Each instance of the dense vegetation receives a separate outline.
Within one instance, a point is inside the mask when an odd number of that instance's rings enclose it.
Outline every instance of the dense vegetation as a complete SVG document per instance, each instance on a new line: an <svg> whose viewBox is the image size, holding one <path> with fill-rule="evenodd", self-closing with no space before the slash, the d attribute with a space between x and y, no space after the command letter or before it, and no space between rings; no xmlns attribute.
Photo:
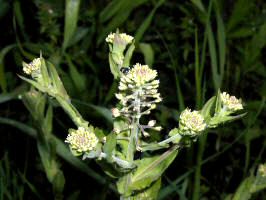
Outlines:
<svg viewBox="0 0 266 200"><path fill-rule="evenodd" d="M73 157L64 143L68 128L74 125L53 99L43 96L47 107L53 117L53 121L46 120L46 116L36 115L31 111L33 103L26 101L24 97L30 86L19 78L17 74L22 74L22 61L28 62L40 55L54 64L74 104L85 118L96 126L104 127L107 133L112 129L110 109L116 105L117 83L110 72L108 61L108 47L104 41L109 32L115 32L118 27L121 32L126 32L135 37L137 53L133 56L134 61L142 61L157 70L161 84L159 89L164 100L153 114L155 119L163 126L165 133L176 126L180 112L187 107L199 109L207 99L216 94L219 89L242 98L247 115L240 120L214 130L203 136L189 148L184 148L164 176L159 199L244 199L251 194L245 194L255 176L259 165L265 163L265 133L266 63L265 59L266 33L266 4L263 0L209 1L194 0L188 1L144 0L128 1L122 0L102 1L56 0L12 1L0 0L0 22L1 26L0 53L0 146L1 150L0 173L0 199L72 199L111 199L119 198L110 180L103 175L98 165L91 161L82 162L79 158ZM42 136L48 134L55 141L46 157L49 162L49 167L42 165ZM266 195L264 191L253 193L251 199L265 199ZM56 183L51 181L53 170L61 172Z"/></svg>

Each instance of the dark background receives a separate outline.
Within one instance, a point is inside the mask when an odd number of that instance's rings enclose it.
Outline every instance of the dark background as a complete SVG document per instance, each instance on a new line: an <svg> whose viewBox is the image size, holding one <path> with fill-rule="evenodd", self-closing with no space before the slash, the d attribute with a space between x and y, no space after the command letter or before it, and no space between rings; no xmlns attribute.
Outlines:
<svg viewBox="0 0 266 200"><path fill-rule="evenodd" d="M161 134L167 135L168 131L178 125L178 114L185 108L200 109L204 103L220 89L242 98L247 114L243 119L222 126L209 132L202 159L207 161L202 165L200 193L202 199L224 199L227 195L234 193L244 179L255 173L258 164L265 162L265 127L266 62L265 58L266 34L266 4L263 0L189 1L169 1L144 0L130 1L118 0L108 1L100 0L80 1L77 26L67 47L63 50L64 32L72 31L65 28L66 20L65 7L67 1L59 0L12 1L0 0L0 23L1 27L0 44L0 193L0 199L55 199L52 187L46 177L36 146L36 140L28 135L26 128L12 122L19 122L29 127L38 127L18 96L29 90L29 86L16 75L22 74L22 61L29 62L41 52L43 57L54 63L73 102L84 117L94 125L109 131L113 128L91 105L97 105L111 109L115 104L116 83L109 69L108 58L108 47L104 40L108 33L117 29L133 36L138 35L137 46L132 62L147 63L158 71L163 102L152 115L164 128ZM194 188L194 174L199 143L195 142L191 148L182 150L177 158L163 176L162 191L170 190L163 199L192 199ZM109 188L109 178L106 184L101 184L89 175L74 167L63 159L57 156L66 181L63 193L65 199L119 199ZM64 141L68 129L74 126L62 109L54 105L53 134ZM104 176L101 168L92 160L87 166ZM261 191L252 196L252 199L266 199L265 192ZM195 74L197 65L203 73ZM176 185L174 180L180 180ZM71 16L68 20L75 20ZM49 103L54 101L48 98Z"/></svg>

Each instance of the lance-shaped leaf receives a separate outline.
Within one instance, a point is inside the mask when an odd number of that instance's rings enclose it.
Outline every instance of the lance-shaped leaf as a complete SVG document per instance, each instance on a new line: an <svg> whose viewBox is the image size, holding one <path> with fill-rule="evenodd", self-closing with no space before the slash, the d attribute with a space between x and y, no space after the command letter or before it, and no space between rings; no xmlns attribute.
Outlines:
<svg viewBox="0 0 266 200"><path fill-rule="evenodd" d="M161 176L178 154L177 145L176 145L161 155L152 157L149 157L139 160L136 161L137 169L133 174L131 178L130 189L133 190L140 190L144 189L148 187L155 181L161 177Z"/></svg>
<svg viewBox="0 0 266 200"><path fill-rule="evenodd" d="M49 70L51 80L54 88L56 88L56 91L60 94L57 94L65 98L69 98L67 93L59 76L54 66L51 62L46 62L48 70Z"/></svg>
<svg viewBox="0 0 266 200"><path fill-rule="evenodd" d="M117 65L114 61L112 57L112 55L113 54L109 53L109 63L111 72L113 75L115 79L117 79L119 75L119 70Z"/></svg>
<svg viewBox="0 0 266 200"><path fill-rule="evenodd" d="M113 158L112 160L112 155L114 150L116 146L116 134L112 132L112 133L109 134L106 138L106 143L104 145L103 150L106 155L106 158L108 162L112 162Z"/></svg>
<svg viewBox="0 0 266 200"><path fill-rule="evenodd" d="M45 61L42 57L40 60L41 60L41 68L40 66L41 75L43 82L42 80L42 85L45 87L49 87L50 83L51 85L51 80L50 80L48 71L46 66Z"/></svg>
<svg viewBox="0 0 266 200"><path fill-rule="evenodd" d="M132 57L135 47L134 40L133 41L131 45L130 45L125 54L125 56L123 62L123 66L130 66L130 61Z"/></svg>
<svg viewBox="0 0 266 200"><path fill-rule="evenodd" d="M20 78L29 83L33 86L40 91L45 93L47 88L43 87L42 85L35 81L22 76L18 75Z"/></svg>
<svg viewBox="0 0 266 200"><path fill-rule="evenodd" d="M216 99L215 95L214 97L210 98L205 104L200 112L201 114L204 118L207 123L211 117L212 116L213 116L214 111L213 107L214 109L214 104L216 100Z"/></svg>
<svg viewBox="0 0 266 200"><path fill-rule="evenodd" d="M219 113L221 110L222 106L221 97L221 93L219 88L216 98L216 100L215 113Z"/></svg>
<svg viewBox="0 0 266 200"><path fill-rule="evenodd" d="M134 200L147 199L152 200L156 200L161 186L161 178L158 179L158 180L149 187L148 188L137 193L133 196L131 196L131 199Z"/></svg>

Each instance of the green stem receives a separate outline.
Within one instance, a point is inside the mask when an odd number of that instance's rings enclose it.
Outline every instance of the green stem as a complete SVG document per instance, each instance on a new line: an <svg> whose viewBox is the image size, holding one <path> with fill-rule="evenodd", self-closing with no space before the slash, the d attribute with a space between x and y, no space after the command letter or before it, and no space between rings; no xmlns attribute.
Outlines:
<svg viewBox="0 0 266 200"><path fill-rule="evenodd" d="M75 107L69 102L65 99L59 96L55 96L55 97L58 102L62 107L65 111L70 117L73 121L77 127L86 127L88 126L88 122L83 119L81 115Z"/></svg>
<svg viewBox="0 0 266 200"><path fill-rule="evenodd" d="M246 145L245 160L244 175L244 177L247 173L250 162L250 140L246 137L250 137L248 136L247 136L249 132L247 131L245 135L245 147Z"/></svg>
<svg viewBox="0 0 266 200"><path fill-rule="evenodd" d="M194 187L192 200L199 200L200 198L200 187L201 169L201 164L203 156L205 146L207 138L207 134L205 134L201 136L199 140L199 144L197 156L197 164L195 172L194 181Z"/></svg>

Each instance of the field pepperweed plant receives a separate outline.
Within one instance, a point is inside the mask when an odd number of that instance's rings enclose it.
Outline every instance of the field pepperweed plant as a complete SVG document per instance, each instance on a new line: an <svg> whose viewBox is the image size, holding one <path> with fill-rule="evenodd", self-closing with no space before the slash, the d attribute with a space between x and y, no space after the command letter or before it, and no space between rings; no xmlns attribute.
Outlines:
<svg viewBox="0 0 266 200"><path fill-rule="evenodd" d="M113 129L109 134L105 135L101 129L95 127L83 118L76 108L71 104L71 100L64 87L53 64L41 57L34 59L30 64L23 63L23 71L32 78L20 77L24 80L30 83L34 88L40 92L45 93L54 98L71 118L76 126L74 129L69 129L69 133L65 141L68 144L71 151L75 156L80 156L84 159L95 159L106 174L114 179L121 199L156 199L161 185L161 178L164 172L174 160L181 148L182 147L188 147L199 138L202 134L206 134L208 129L217 127L219 125L242 117L244 114L235 115L236 112L243 109L242 100L223 92L218 91L217 95L209 99L201 110L196 111L188 108L181 112L179 120L179 125L168 133L165 133L163 128L153 119L146 120L150 114L162 100L159 90L159 85L158 72L147 65L137 63L130 68L130 62L134 49L134 38L124 33L110 33L106 38L109 48L109 59L110 69L116 80L119 81L118 90L115 95L118 100L118 104L112 109L113 119ZM165 139L161 141L157 141L150 136L156 131L161 133Z"/></svg>

